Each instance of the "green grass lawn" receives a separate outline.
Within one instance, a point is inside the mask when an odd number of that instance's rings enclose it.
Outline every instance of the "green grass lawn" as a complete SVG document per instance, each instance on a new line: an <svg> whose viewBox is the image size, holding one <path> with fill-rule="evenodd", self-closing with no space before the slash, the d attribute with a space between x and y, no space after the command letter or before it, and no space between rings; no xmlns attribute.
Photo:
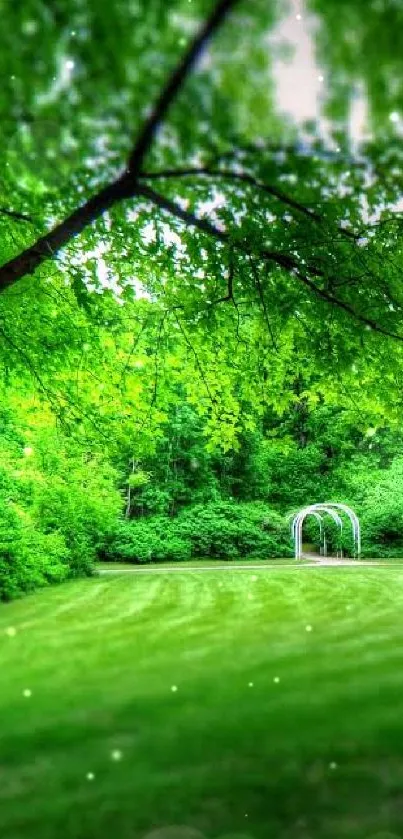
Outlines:
<svg viewBox="0 0 403 839"><path fill-rule="evenodd" d="M377 835L403 835L403 569L337 567L320 569L282 569L153 575L119 574L70 583L0 607L0 837L6 839L144 839L160 828L153 839L371 839ZM166 830L171 825L188 826L188 831Z"/></svg>
<svg viewBox="0 0 403 839"><path fill-rule="evenodd" d="M173 568L176 572L184 569L209 568L217 570L236 568L267 568L282 567L297 568L303 565L311 565L315 562L311 558L303 557L298 560L291 558L267 559L245 558L232 560L202 559L195 559L183 561L173 561L138 563L120 562L99 562L96 568L100 571L135 571L168 569ZM378 565L395 568L403 565L403 559L389 559L365 558L363 562L374 562Z"/></svg>
<svg viewBox="0 0 403 839"><path fill-rule="evenodd" d="M263 560L259 559L242 559L220 560L207 558L205 559L195 559L180 561L149 562L143 563L100 562L98 565L98 570L131 570L172 568L179 570L186 568L225 568L251 566L268 567L288 565L296 565L296 561L294 558L274 559ZM306 562L303 558L297 562Z"/></svg>

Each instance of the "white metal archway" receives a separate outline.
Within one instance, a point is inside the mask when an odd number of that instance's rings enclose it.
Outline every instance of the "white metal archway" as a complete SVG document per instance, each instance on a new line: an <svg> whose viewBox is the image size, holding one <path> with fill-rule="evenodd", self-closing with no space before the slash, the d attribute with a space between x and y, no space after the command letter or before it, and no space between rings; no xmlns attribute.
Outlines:
<svg viewBox="0 0 403 839"><path fill-rule="evenodd" d="M353 539L353 554L354 558L359 558L361 551L361 536L359 520L357 516L353 510L345 504L330 502L309 505L297 513L292 520L291 530L295 548L295 557L297 560L302 558L302 531L304 522L308 515L312 515L318 520L320 529L320 551L323 556L327 556L326 532L323 522L323 517L327 515L333 519L339 528L341 537L343 532L343 521L339 513L344 513L348 518L351 524ZM337 552L338 557L342 555L342 550Z"/></svg>

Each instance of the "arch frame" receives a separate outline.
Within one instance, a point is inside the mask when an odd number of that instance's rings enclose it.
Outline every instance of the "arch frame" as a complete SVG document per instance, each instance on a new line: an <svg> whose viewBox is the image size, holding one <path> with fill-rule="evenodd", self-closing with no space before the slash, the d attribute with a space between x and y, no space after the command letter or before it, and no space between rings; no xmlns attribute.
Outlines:
<svg viewBox="0 0 403 839"><path fill-rule="evenodd" d="M340 529L340 536L343 532L343 521L340 515L342 513L347 516L350 522L353 536L354 554L354 559L359 559L361 551L361 533L359 519L355 512L347 505L337 502L323 502L309 505L298 512L292 519L291 528L292 537L294 541L295 559L299 561L302 557L302 530L305 519L311 514L318 520L320 529L321 555L326 556L327 550L325 529L323 525L323 519L325 515L330 516ZM342 550L336 554L342 556Z"/></svg>

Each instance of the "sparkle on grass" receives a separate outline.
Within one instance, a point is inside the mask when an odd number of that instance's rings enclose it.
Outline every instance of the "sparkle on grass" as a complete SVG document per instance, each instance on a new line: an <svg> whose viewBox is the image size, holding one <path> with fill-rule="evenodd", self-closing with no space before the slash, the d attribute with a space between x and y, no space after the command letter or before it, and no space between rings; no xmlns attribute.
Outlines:
<svg viewBox="0 0 403 839"><path fill-rule="evenodd" d="M274 680L273 678L274 683L278 684L280 681L280 677L276 676L275 675Z"/></svg>
<svg viewBox="0 0 403 839"><path fill-rule="evenodd" d="M399 120L399 113L395 111L394 111L390 113L389 118L392 123L397 123Z"/></svg>
<svg viewBox="0 0 403 839"><path fill-rule="evenodd" d="M90 772L88 772L86 776L87 780L89 781L93 781L95 777L94 773Z"/></svg>
<svg viewBox="0 0 403 839"><path fill-rule="evenodd" d="M171 687L171 691L173 692L177 692L178 688L177 685L172 685Z"/></svg>
<svg viewBox="0 0 403 839"><path fill-rule="evenodd" d="M312 627L311 625L307 625L305 628L307 632L311 632L312 631Z"/></svg>
<svg viewBox="0 0 403 839"><path fill-rule="evenodd" d="M15 627L10 626L5 630L6 634L10 637L14 637L16 635L16 631Z"/></svg>
<svg viewBox="0 0 403 839"><path fill-rule="evenodd" d="M329 764L329 768L333 770L337 768L337 764L336 762L332 762Z"/></svg>
<svg viewBox="0 0 403 839"><path fill-rule="evenodd" d="M252 575L251 578L252 581L256 581L258 579L257 576L258 575Z"/></svg>
<svg viewBox="0 0 403 839"><path fill-rule="evenodd" d="M254 683L253 682L249 682L248 685L249 687L253 687L254 685Z"/></svg>
<svg viewBox="0 0 403 839"><path fill-rule="evenodd" d="M253 599L253 595L250 593L248 593L248 599L251 600Z"/></svg>
<svg viewBox="0 0 403 839"><path fill-rule="evenodd" d="M23 694L24 697L26 698L30 698L32 695L32 691L29 689L24 689Z"/></svg>
<svg viewBox="0 0 403 839"><path fill-rule="evenodd" d="M120 750L116 749L111 752L111 759L116 762L120 761L122 758L122 753Z"/></svg>

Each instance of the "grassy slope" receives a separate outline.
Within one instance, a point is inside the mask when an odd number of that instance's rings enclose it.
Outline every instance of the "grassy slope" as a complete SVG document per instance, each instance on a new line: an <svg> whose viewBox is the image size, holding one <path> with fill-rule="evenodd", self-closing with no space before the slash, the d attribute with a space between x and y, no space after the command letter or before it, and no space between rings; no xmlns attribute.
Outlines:
<svg viewBox="0 0 403 839"><path fill-rule="evenodd" d="M0 814L2 839L144 839L153 828L181 824L199 830L206 839L223 839L235 834L250 839L368 839L382 830L403 835L403 626L403 570L336 568L300 571L280 570L164 575L116 575L68 584L0 608ZM160 833L158 839L180 839L175 833ZM121 762L110 759L114 749L122 750ZM5 633L10 625L18 630L14 638ZM26 688L33 692L29 699L22 695ZM181 839L197 839L190 832Z"/></svg>

